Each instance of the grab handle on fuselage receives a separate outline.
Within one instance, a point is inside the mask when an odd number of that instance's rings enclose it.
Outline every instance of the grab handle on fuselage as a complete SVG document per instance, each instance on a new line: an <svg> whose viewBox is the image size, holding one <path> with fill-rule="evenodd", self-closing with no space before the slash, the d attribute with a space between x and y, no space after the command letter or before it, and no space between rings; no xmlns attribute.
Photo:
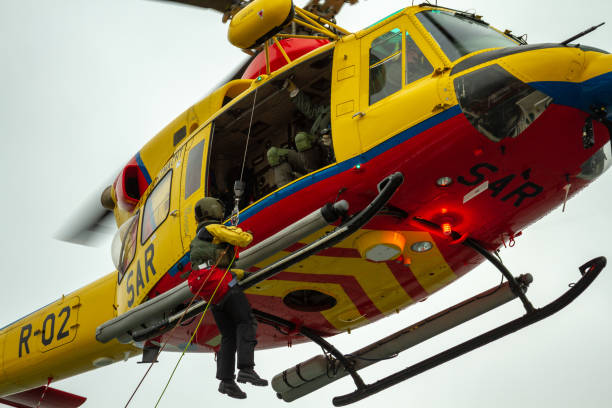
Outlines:
<svg viewBox="0 0 612 408"><path fill-rule="evenodd" d="M405 179L399 171L389 176L378 185L381 186L380 192L372 202L368 206L345 223L338 227L334 231L311 244L293 253L250 276L240 282L239 286L243 291L279 273L288 267L305 259L324 249L328 248L340 242L369 222L372 217L378 213L387 203Z"/></svg>

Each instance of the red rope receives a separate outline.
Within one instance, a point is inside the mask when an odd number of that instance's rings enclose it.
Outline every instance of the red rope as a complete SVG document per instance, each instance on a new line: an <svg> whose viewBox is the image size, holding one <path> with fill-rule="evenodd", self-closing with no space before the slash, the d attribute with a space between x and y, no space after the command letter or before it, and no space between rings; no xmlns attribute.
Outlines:
<svg viewBox="0 0 612 408"><path fill-rule="evenodd" d="M42 402L45 396L48 389L53 378L52 377L48 377L48 381L37 404L36 407L36 408L40 408Z"/></svg>

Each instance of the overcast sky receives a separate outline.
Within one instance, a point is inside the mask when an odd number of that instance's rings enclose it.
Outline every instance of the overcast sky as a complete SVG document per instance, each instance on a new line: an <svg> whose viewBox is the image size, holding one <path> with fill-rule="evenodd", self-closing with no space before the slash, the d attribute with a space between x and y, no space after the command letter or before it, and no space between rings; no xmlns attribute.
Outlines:
<svg viewBox="0 0 612 408"><path fill-rule="evenodd" d="M108 242L96 249L54 241L53 236L83 200L96 194L140 147L173 118L210 91L246 57L226 41L226 28L218 15L198 9L144 0L0 0L0 134L4 145L0 151L2 228L0 266L0 327L113 270ZM606 270L588 291L560 314L368 399L354 406L485 407L607 407L612 399L610 368L612 270ZM536 278L528 294L537 307L552 300L578 278L577 266L598 255L612 256L610 206L612 176L609 172L570 202L564 215L559 209L526 230L514 248L501 251L505 263L516 275L529 272ZM448 1L441 4L459 9L474 9L496 27L529 34L529 43L561 41L603 20L609 23L580 41L612 52L612 3L607 1ZM485 264L433 297L381 322L331 339L346 354L500 282L499 273ZM54 384L58 388L88 397L85 407L122 407L147 368L133 359ZM236 407L246 405L218 394L213 357L209 354L185 357L160 406ZM520 303L516 302L362 373L369 383L522 314ZM411 1L361 0L359 6L347 7L337 21L350 30L360 29L399 9L411 5ZM313 344L257 353L257 372L268 378L320 352ZM179 355L164 353L130 406L152 408ZM331 398L354 389L347 378L291 404L296 407L331 406ZM271 388L245 387L251 404L282 407Z"/></svg>

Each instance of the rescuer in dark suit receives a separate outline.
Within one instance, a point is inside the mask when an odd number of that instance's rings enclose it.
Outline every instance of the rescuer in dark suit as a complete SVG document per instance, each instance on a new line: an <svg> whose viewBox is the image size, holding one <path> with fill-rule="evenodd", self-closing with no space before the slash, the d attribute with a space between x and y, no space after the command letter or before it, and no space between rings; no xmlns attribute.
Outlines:
<svg viewBox="0 0 612 408"><path fill-rule="evenodd" d="M223 298L211 307L214 318L222 337L217 357L217 367L216 378L221 380L218 391L234 398L243 399L247 396L234 381L237 352L238 358L238 371L237 381L243 383L248 382L257 386L267 386L268 381L259 377L254 370L254 350L256 343L256 328L257 324L248 301L241 289L237 286L239 270L232 270L233 279L229 284L229 289ZM230 267L234 257L235 245L246 246L252 241L252 235L237 228L222 226L221 222L224 216L224 208L220 201L210 196L198 201L193 208L198 225L196 238L192 241L190 257L193 270L205 269L215 265L219 269L225 270Z"/></svg>

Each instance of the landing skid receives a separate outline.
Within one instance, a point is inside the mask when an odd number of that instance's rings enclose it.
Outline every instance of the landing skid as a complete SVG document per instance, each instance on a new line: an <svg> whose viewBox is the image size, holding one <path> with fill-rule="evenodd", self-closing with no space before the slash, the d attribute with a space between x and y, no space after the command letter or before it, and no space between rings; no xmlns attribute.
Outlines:
<svg viewBox="0 0 612 408"><path fill-rule="evenodd" d="M372 384L361 387L351 393L333 398L333 406L344 406L356 402L433 368L456 358L462 355L517 331L546 318L561 310L575 299L594 281L606 264L606 258L598 257L582 265L579 269L582 276L580 280L556 300L541 308L530 310L523 316L507 323L438 354L384 378Z"/></svg>
<svg viewBox="0 0 612 408"><path fill-rule="evenodd" d="M333 405L344 406L361 400L512 333L524 328L561 310L579 296L595 279L606 265L606 259L602 257L595 258L578 268L582 278L556 300L541 308L535 308L526 296L526 289L532 279L530 274L515 278L499 260L475 240L468 238L459 241L478 252L499 269L508 282L503 285L476 296L349 355L344 355L331 344L306 327L296 328L294 324L272 315L258 311L254 311L259 321L268 324L298 332L319 345L332 357L327 357L326 363L321 355L298 365L276 376L272 384L279 398L290 402L322 387L348 374L351 375L357 388L354 392L333 398ZM497 307L517 297L522 301L527 314L404 369L371 384L366 384L356 371L375 362L388 358L410 347ZM424 220L416 220L430 228L437 226ZM452 237L457 240L461 239L461 235Z"/></svg>

